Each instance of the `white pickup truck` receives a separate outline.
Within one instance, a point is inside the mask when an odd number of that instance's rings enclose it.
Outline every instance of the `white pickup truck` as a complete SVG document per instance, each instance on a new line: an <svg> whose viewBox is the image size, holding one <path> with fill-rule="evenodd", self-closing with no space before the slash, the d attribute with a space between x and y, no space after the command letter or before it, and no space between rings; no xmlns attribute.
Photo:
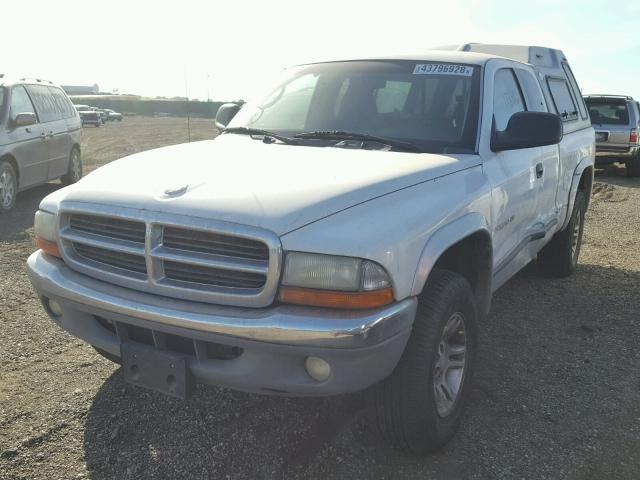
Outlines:
<svg viewBox="0 0 640 480"><path fill-rule="evenodd" d="M564 277L575 270L593 179L595 137L580 91L562 52L548 48L469 44L414 56L329 62L292 67L263 102L222 106L216 120L223 133L217 139L148 151L108 164L72 186L56 191L43 200L34 222L38 250L27 260L30 279L52 321L122 365L125 381L184 398L196 382L267 394L321 396L370 389L372 417L391 444L419 454L440 447L456 432L470 387L481 319L489 312L492 294L535 257L546 272Z"/></svg>

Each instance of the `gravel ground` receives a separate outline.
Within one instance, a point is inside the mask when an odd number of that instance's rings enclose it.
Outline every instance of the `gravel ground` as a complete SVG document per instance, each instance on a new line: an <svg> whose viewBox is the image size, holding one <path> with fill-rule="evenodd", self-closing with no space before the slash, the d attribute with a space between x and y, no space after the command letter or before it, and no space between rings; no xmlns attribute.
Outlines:
<svg viewBox="0 0 640 480"><path fill-rule="evenodd" d="M14 211L0 219L0 479L266 478L549 479L637 479L640 475L639 335L640 289L640 181L625 179L623 169L613 166L599 172L585 231L580 267L573 277L560 280L541 277L533 263L495 295L492 312L481 329L479 362L470 403L461 431L443 451L420 459L388 449L371 431L362 407L362 395L324 399L288 399L246 394L203 386L185 403L123 384L121 371L86 345L62 331L46 317L25 276L25 259L33 251L31 221L41 197L60 187L55 182L22 194ZM121 124L85 132L85 156L97 164L150 145L154 131L177 132L170 119L128 119ZM136 128L149 134L144 144L109 135L136 136ZM211 135L210 123L202 121L201 139ZM111 144L115 153L104 152Z"/></svg>

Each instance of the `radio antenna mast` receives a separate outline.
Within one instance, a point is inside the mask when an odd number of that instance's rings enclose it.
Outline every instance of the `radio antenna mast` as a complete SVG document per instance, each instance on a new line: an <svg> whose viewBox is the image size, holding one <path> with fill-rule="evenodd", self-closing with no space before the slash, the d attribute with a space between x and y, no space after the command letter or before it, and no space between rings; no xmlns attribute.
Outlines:
<svg viewBox="0 0 640 480"><path fill-rule="evenodd" d="M185 65L184 71L185 93L186 103L187 125L188 136L188 140L189 144L191 141L190 126L190 118L189 101L188 84L186 67Z"/></svg>

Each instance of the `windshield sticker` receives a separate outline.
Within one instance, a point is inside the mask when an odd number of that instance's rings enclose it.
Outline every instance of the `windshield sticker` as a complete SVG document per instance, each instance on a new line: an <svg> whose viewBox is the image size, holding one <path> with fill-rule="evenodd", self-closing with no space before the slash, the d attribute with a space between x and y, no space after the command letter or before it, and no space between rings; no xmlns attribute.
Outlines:
<svg viewBox="0 0 640 480"><path fill-rule="evenodd" d="M417 64L414 69L413 74L438 75L449 75L472 76L474 68L466 65L444 64Z"/></svg>

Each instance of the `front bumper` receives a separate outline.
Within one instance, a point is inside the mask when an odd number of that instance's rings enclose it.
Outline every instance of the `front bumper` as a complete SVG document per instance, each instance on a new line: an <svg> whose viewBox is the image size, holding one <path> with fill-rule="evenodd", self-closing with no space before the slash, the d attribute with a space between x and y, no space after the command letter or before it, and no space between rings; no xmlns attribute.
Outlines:
<svg viewBox="0 0 640 480"><path fill-rule="evenodd" d="M362 311L345 311L282 305L264 309L228 307L172 299L123 288L94 279L71 270L62 261L37 251L28 258L28 275L40 298L54 300L60 304L63 314L52 319L70 333L107 352L119 356L122 337L117 328L115 333L104 327L104 320L116 324L130 325L165 335L177 336L194 342L195 355L187 357L189 368L196 381L212 385L219 385L252 392L318 396L351 392L363 389L383 379L392 372L404 349L411 331L417 305L416 298L405 299L382 309ZM321 357L331 365L332 373L329 379L321 382L312 379L306 372L304 365L307 356ZM205 343L237 348L242 354L230 360L213 359L200 354Z"/></svg>

